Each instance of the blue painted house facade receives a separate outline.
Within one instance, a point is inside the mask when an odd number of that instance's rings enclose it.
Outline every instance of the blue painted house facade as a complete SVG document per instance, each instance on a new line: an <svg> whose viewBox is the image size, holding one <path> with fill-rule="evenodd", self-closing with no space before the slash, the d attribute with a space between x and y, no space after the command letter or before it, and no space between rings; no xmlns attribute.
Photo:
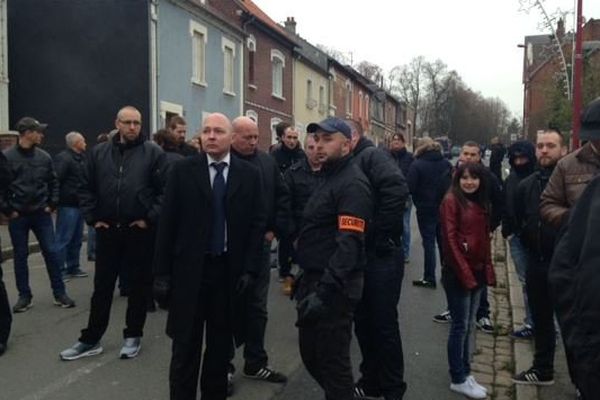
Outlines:
<svg viewBox="0 0 600 400"><path fill-rule="evenodd" d="M170 115L182 115L188 123L188 138L201 128L203 117L210 112L220 112L232 119L243 114L243 51L244 35L240 30L222 18L219 11L214 9L200 0L161 0L158 4L157 17L158 59L157 66L157 104L159 125L164 126Z"/></svg>

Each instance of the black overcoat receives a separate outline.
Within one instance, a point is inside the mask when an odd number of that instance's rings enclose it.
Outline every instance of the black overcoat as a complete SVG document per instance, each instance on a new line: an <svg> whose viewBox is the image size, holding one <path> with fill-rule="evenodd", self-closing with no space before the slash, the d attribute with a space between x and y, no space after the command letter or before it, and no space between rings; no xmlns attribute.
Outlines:
<svg viewBox="0 0 600 400"><path fill-rule="evenodd" d="M213 216L212 194L206 153L201 153L176 162L173 166L167 185L157 235L154 272L155 276L170 277L171 287L167 333L173 339L187 341L192 340L194 321L198 316L197 309L205 258L209 248L209 238ZM229 313L237 345L244 343L245 330L243 324L244 298L235 291L240 276L245 273L255 275L260 268L262 247L266 218L261 192L259 169L251 164L232 155L227 180L226 210L227 232L227 251L230 269L228 287L230 295Z"/></svg>

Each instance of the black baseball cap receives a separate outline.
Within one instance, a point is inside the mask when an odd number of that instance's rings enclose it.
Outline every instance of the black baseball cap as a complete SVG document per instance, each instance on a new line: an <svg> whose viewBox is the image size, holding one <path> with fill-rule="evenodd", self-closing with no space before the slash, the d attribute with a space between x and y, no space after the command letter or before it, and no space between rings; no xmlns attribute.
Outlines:
<svg viewBox="0 0 600 400"><path fill-rule="evenodd" d="M583 112L581 118L580 138L583 140L600 140L600 97L588 104L588 105Z"/></svg>
<svg viewBox="0 0 600 400"><path fill-rule="evenodd" d="M329 117L318 123L310 123L307 127L307 133L315 133L318 131L322 131L328 133L334 133L339 132L345 136L346 138L351 139L351 129L349 125L343 120L339 118L335 117Z"/></svg>
<svg viewBox="0 0 600 400"><path fill-rule="evenodd" d="M16 123L15 128L19 133L23 133L28 130L43 132L47 128L48 124L41 123L35 119L31 117L23 117Z"/></svg>

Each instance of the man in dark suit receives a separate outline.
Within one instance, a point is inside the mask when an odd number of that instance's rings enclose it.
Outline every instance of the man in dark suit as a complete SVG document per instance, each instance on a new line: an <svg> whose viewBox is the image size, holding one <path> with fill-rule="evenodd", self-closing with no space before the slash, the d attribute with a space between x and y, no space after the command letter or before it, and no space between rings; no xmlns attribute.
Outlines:
<svg viewBox="0 0 600 400"><path fill-rule="evenodd" d="M261 255L266 216L262 201L260 177L257 167L230 154L232 131L231 122L223 114L212 114L205 118L201 134L203 153L183 160L174 165L166 189L156 244L154 293L159 303L168 303L169 311L167 334L173 339L170 372L170 400L195 400L200 369L204 327L206 323L206 344L200 385L203 400L222 400L226 399L228 362L232 335L238 345L244 343L243 308L246 288L261 266Z"/></svg>

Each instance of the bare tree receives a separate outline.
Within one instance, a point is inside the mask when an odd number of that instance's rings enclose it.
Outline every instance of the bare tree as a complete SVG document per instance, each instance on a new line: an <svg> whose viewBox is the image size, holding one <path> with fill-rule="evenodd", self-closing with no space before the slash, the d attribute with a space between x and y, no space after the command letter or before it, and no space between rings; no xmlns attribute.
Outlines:
<svg viewBox="0 0 600 400"><path fill-rule="evenodd" d="M379 85L383 86L381 81L383 76L383 69L379 66L375 64L365 60L363 60L356 66L356 70L365 77L375 83Z"/></svg>
<svg viewBox="0 0 600 400"><path fill-rule="evenodd" d="M426 63L424 56L419 56L412 59L408 64L394 67L389 73L388 78L390 89L392 93L398 96L405 102L412 107L414 111L412 124L414 132L418 132L417 126L417 122L420 116L424 75L424 67Z"/></svg>

